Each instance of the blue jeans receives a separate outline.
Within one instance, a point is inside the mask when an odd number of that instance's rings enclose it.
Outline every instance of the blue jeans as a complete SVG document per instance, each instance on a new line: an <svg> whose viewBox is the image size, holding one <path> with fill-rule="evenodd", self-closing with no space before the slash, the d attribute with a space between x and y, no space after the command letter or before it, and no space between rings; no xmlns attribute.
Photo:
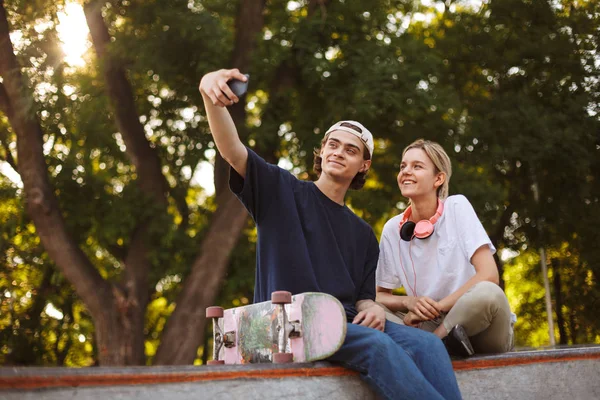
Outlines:
<svg viewBox="0 0 600 400"><path fill-rule="evenodd" d="M340 350L328 359L356 371L360 372L361 378L365 381L381 396L386 399L462 399L450 359L441 340L434 334L410 327L400 325L386 321L385 333L374 329L348 323L346 339Z"/></svg>

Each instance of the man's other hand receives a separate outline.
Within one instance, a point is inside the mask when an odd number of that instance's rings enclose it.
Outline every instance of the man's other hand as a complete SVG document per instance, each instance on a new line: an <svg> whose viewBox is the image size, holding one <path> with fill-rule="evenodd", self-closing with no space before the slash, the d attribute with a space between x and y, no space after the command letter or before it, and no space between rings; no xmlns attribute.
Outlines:
<svg viewBox="0 0 600 400"><path fill-rule="evenodd" d="M354 319L352 323L360 325L379 330L380 331L384 331L386 320L385 312L383 308L375 303L374 304L359 312Z"/></svg>

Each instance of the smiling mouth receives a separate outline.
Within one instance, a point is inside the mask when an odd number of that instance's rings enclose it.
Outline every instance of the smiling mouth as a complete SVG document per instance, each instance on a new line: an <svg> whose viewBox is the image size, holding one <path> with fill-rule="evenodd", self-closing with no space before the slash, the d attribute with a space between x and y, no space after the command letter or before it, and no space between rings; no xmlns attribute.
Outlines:
<svg viewBox="0 0 600 400"><path fill-rule="evenodd" d="M336 164L337 165L343 166L345 165L337 161L333 160L328 160L328 163Z"/></svg>

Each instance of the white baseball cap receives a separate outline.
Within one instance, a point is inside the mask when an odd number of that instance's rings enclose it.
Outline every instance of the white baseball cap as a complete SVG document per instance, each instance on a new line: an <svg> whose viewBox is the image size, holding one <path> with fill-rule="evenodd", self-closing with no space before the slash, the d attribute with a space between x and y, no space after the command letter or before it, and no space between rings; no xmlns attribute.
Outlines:
<svg viewBox="0 0 600 400"><path fill-rule="evenodd" d="M371 159L373 158L374 145L374 141L373 136L368 129L358 122L350 120L345 120L337 122L328 129L325 134L326 135L333 131L338 130L344 131L352 134L358 137L365 145L369 151Z"/></svg>

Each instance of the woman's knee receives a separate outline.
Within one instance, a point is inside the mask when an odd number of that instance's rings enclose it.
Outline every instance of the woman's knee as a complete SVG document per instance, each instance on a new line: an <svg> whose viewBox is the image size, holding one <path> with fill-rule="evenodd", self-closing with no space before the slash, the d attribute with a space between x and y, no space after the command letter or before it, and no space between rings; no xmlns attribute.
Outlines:
<svg viewBox="0 0 600 400"><path fill-rule="evenodd" d="M463 300L469 302L471 307L484 308L494 305L500 305L507 302L506 296L504 292L497 284L487 281L482 281L473 286L473 288L463 296Z"/></svg>

